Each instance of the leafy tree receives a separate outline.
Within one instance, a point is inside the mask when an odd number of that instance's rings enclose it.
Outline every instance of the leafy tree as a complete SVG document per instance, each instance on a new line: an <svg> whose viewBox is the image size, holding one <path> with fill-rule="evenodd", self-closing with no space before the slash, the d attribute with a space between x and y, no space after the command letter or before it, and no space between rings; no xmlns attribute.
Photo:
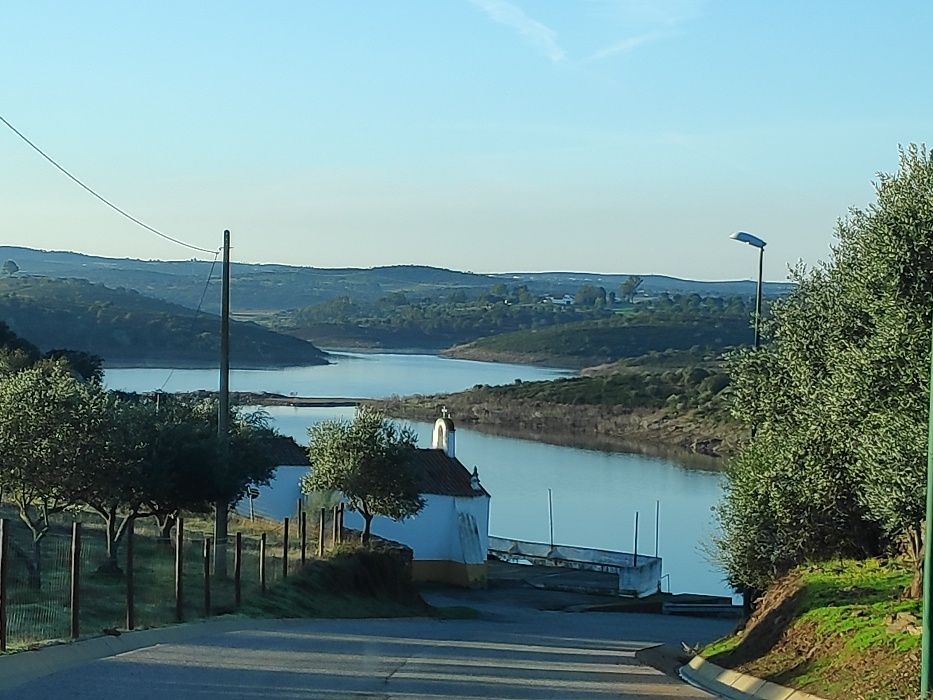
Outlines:
<svg viewBox="0 0 933 700"><path fill-rule="evenodd" d="M16 274L20 269L17 263L11 259L7 259L0 268L5 276L12 276Z"/></svg>
<svg viewBox="0 0 933 700"><path fill-rule="evenodd" d="M45 353L44 357L48 359L64 359L72 369L84 379L99 384L103 383L103 359L98 355L78 350L64 349L54 349Z"/></svg>
<svg viewBox="0 0 933 700"><path fill-rule="evenodd" d="M306 493L335 490L341 492L352 509L360 513L364 520L363 543L369 542L373 516L380 515L398 520L416 515L425 505L418 491L417 476L412 467L416 438L411 428L399 428L378 411L361 406L352 422L339 420L318 423L309 429L309 455L312 468L302 480L302 490Z"/></svg>
<svg viewBox="0 0 933 700"><path fill-rule="evenodd" d="M931 312L933 293L933 161L925 148L911 147L901 152L899 172L878 177L876 202L866 210L854 210L839 225L831 260L810 270L796 269L797 289L787 298L773 304L764 331L768 342L759 352L741 352L732 361L735 415L757 431L754 438L733 466L720 512L724 532L719 549L733 583L759 585L804 559L829 557L839 553L870 553L905 543L917 567L912 593L920 593L921 524L924 516Z"/></svg>
<svg viewBox="0 0 933 700"><path fill-rule="evenodd" d="M622 300L632 304L636 295L644 280L641 276L635 275L630 275L620 287L620 296Z"/></svg>
<svg viewBox="0 0 933 700"><path fill-rule="evenodd" d="M33 552L22 554L27 562L30 586L41 586L41 567L40 544L50 528L50 516L76 503L76 495L100 452L100 427L107 415L107 399L101 388L76 380L64 361L44 361L0 379L0 496L17 507L20 518L32 532Z"/></svg>

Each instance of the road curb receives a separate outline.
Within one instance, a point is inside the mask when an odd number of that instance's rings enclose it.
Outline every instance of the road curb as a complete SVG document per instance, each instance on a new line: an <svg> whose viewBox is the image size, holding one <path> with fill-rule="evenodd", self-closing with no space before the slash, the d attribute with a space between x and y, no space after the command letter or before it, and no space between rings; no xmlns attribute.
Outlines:
<svg viewBox="0 0 933 700"><path fill-rule="evenodd" d="M6 691L35 679L97 660L160 644L180 642L219 632L254 629L270 622L270 620L239 617L226 618L179 624L171 626L123 633L119 636L102 636L70 643L58 644L0 656L0 691Z"/></svg>
<svg viewBox="0 0 933 700"><path fill-rule="evenodd" d="M688 664L680 668L679 673L684 680L702 689L728 700L824 700L823 698L798 690L786 687L746 674L723 668L710 662L697 654Z"/></svg>

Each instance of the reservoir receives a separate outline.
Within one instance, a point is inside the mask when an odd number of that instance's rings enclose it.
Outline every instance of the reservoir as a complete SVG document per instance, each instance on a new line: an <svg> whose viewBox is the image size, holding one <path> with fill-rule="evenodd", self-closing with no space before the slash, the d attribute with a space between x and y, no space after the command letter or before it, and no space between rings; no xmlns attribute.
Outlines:
<svg viewBox="0 0 933 700"><path fill-rule="evenodd" d="M546 542L549 536L547 489L553 490L554 540L560 544L630 551L634 544L634 513L639 512L639 553L654 554L656 539L672 591L723 595L730 593L718 568L709 559L708 548L716 530L711 510L720 499L722 473L689 465L671 458L573 448L483 433L457 426L457 457L469 468L478 467L483 485L491 492L490 535ZM263 391L310 396L381 398L395 394L455 392L480 384L501 384L567 376L566 371L535 367L474 362L427 355L374 354L336 355L334 365L266 370L232 370L231 391ZM217 370L131 368L106 370L107 388L149 392L164 385L165 392L217 388ZM353 417L353 408L311 408L267 407L276 428L306 445L308 426L316 421ZM278 518L292 513L297 495L293 478L282 477L282 487L256 501L257 510ZM419 436L418 446L430 446L430 424L411 423ZM654 519L658 501L661 507L659 523Z"/></svg>

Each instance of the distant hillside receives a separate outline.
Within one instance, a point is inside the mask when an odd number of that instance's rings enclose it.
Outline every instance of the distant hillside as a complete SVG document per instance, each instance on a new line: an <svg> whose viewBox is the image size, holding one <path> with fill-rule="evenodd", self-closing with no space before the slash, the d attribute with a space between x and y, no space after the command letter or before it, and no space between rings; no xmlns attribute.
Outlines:
<svg viewBox="0 0 933 700"><path fill-rule="evenodd" d="M357 302L370 303L395 292L402 292L414 299L450 294L454 289L476 295L498 284L526 284L532 294L573 295L581 285L590 284L614 290L627 278L627 274L610 275L572 272L479 274L425 266L405 265L370 268L320 268L267 264L234 263L232 267L231 301L234 312L266 312L307 307L347 295ZM69 252L44 251L21 247L0 246L0 260L13 259L25 274L61 278L80 278L114 288L123 287L184 306L195 307L212 263L202 260L172 261L103 258ZM756 287L752 281L720 282L693 281L646 274L641 290L646 294L753 295ZM219 273L208 294L204 309L219 312ZM774 296L786 293L792 286L787 283L766 283L765 295Z"/></svg>
<svg viewBox="0 0 933 700"><path fill-rule="evenodd" d="M654 353L688 350L692 348L715 351L750 343L752 336L748 306L738 303L723 307L721 299L711 298L696 305L672 303L606 319L585 321L494 335L452 348L444 354L458 358L491 361L541 364L579 368L595 366Z"/></svg>
<svg viewBox="0 0 933 700"><path fill-rule="evenodd" d="M19 336L28 338L44 351L55 348L69 348L97 354L112 363L136 363L160 366L216 363L219 351L219 319L209 314L196 315L193 310L142 295L134 290L114 289L82 280L58 280L39 277L0 277L0 318ZM277 333L251 323L233 322L231 326L231 363L235 366L270 366L326 364L325 355L312 343Z"/></svg>

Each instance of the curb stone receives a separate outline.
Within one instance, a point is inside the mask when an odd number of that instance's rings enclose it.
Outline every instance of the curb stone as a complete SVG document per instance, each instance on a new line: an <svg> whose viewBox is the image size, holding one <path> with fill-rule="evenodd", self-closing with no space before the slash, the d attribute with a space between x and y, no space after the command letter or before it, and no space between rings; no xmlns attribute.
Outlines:
<svg viewBox="0 0 933 700"><path fill-rule="evenodd" d="M680 676L689 683L728 700L824 700L819 697L800 690L789 688L746 674L723 668L710 662L698 654L686 665L679 669Z"/></svg>
<svg viewBox="0 0 933 700"><path fill-rule="evenodd" d="M0 656L0 691L6 691L38 678L94 661L161 644L182 642L212 633L255 629L269 623L269 619L237 617L194 622L123 633L119 636L103 636L67 643L45 646L38 649L11 653Z"/></svg>

